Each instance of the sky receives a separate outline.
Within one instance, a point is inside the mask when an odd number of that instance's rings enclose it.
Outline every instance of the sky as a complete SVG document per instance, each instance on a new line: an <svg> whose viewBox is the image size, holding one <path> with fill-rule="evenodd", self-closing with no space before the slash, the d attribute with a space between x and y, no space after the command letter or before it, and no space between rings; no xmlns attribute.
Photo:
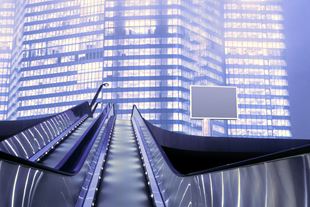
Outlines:
<svg viewBox="0 0 310 207"><path fill-rule="evenodd" d="M290 102L290 107L292 127L293 138L306 139L310 139L310 0L284 0L284 10L286 42L287 45L286 58L288 66L288 74Z"/></svg>

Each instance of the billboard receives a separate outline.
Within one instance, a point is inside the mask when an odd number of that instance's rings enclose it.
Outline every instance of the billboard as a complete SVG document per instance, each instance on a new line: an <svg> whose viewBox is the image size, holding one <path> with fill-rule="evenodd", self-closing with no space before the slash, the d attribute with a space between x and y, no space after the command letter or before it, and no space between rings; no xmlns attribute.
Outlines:
<svg viewBox="0 0 310 207"><path fill-rule="evenodd" d="M237 88L229 86L206 86L194 85L190 87L190 117L193 119L238 119L237 94Z"/></svg>

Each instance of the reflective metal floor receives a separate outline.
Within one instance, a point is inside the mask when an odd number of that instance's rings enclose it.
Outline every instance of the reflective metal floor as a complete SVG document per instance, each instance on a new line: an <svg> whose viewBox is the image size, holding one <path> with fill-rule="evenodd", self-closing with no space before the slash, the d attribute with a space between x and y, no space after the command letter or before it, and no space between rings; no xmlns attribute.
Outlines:
<svg viewBox="0 0 310 207"><path fill-rule="evenodd" d="M121 120L117 119L115 125L105 167L103 171L103 177L97 197L96 206L113 207L145 207L152 206L148 189L144 175L142 164L135 140L133 131L130 120Z"/></svg>

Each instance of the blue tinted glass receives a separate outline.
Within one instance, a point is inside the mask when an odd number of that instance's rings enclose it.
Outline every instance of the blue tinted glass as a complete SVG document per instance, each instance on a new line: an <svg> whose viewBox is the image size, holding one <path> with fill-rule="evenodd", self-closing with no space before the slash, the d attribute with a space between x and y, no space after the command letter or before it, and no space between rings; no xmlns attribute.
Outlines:
<svg viewBox="0 0 310 207"><path fill-rule="evenodd" d="M106 81L109 85L103 88L99 98L103 103L114 102L119 115L124 118L129 118L133 104L137 105L146 119L163 128L188 134L241 137L290 138L307 138L309 134L306 129L308 123L310 97L305 91L309 88L309 37L308 25L298 26L303 21L309 18L307 1L272 0L268 1L213 0L183 1L179 0L157 1L107 0L103 1L85 0L59 1L54 2L34 0L26 1L2 0L0 11L1 28L0 37L0 119L23 119L61 112L84 100L90 100L101 83ZM227 86L237 87L239 120L193 120L190 116L190 85ZM101 103L96 112L102 108Z"/></svg>

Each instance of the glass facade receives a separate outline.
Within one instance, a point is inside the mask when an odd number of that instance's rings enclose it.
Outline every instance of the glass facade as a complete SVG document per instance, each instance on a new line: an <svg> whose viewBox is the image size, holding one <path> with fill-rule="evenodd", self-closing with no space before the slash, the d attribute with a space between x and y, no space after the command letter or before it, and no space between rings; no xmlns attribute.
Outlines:
<svg viewBox="0 0 310 207"><path fill-rule="evenodd" d="M289 113L288 88L286 64L283 53L285 49L283 25L283 13L280 0L255 0L251 1L231 0L226 0L224 7L224 16L226 68L226 81L228 85L232 85L238 87L239 101L239 119L234 121L228 121L228 136L263 137L291 137Z"/></svg>
<svg viewBox="0 0 310 207"><path fill-rule="evenodd" d="M76 104L82 100L90 100L101 83L102 79L103 57L104 1L90 0L63 0L55 1L33 0L26 1L17 1L16 24L14 41L15 47L12 70L10 96L9 118L26 118L36 115L43 115L60 112Z"/></svg>
<svg viewBox="0 0 310 207"><path fill-rule="evenodd" d="M126 118L130 116L133 103L137 105L145 117L153 123L169 130L201 135L261 137L290 137L288 89L286 66L283 53L285 49L283 29L283 14L280 0L253 0L249 1L237 0L103 0L60 0L56 1L42 0L23 0L17 1L5 0L0 9L1 26L0 39L0 64L1 68L0 119L26 118L60 112L84 100L90 100L101 83L106 81L110 85L104 88L98 99L104 102L114 102L121 117ZM190 120L189 113L190 85L229 85L238 87L239 111L240 119L231 121L213 120Z"/></svg>
<svg viewBox="0 0 310 207"><path fill-rule="evenodd" d="M10 63L11 59L12 45L13 32L14 22L14 11L15 5L12 0L2 0L0 6L0 120L6 119L7 117L8 94L9 86Z"/></svg>
<svg viewBox="0 0 310 207"><path fill-rule="evenodd" d="M210 1L201 0L195 1L171 0L164 1L152 0L106 0L105 17L104 63L103 76L104 82L110 83L111 87L103 90L103 99L116 103L117 111L122 117L129 117L133 104L137 105L145 117L153 123L166 129L194 134L201 134L201 121L191 121L189 115L189 91L190 85L197 84L220 85L224 84L222 31L221 18L221 4L218 0ZM224 122L212 122L208 123L214 128L215 133L225 134Z"/></svg>

